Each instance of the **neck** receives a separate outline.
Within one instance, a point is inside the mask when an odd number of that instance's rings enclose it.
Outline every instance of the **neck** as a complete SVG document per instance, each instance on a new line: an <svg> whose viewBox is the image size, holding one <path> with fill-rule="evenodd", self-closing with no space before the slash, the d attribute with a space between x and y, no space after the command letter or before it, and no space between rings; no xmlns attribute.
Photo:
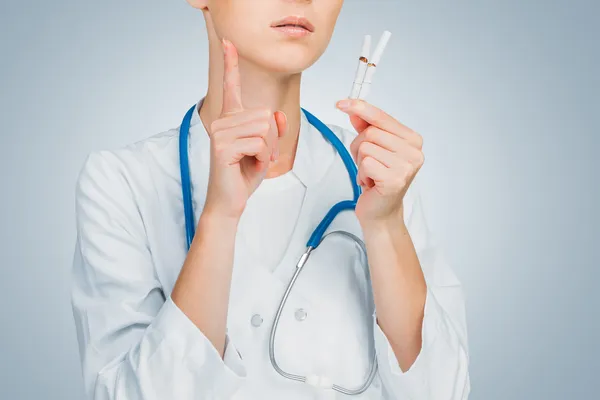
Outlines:
<svg viewBox="0 0 600 400"><path fill-rule="evenodd" d="M299 136L301 114L300 103L300 93L301 73L285 76L271 71L267 71L239 56L239 64L242 92L242 104L249 109L260 107L268 107L273 110L283 111L287 117L287 133L279 139L279 147L280 157L275 161L270 163L266 174L267 178L275 177L292 170ZM199 113L207 132L213 121L219 117L222 107L223 79L224 63L220 41L215 37L209 37L209 81L207 93Z"/></svg>

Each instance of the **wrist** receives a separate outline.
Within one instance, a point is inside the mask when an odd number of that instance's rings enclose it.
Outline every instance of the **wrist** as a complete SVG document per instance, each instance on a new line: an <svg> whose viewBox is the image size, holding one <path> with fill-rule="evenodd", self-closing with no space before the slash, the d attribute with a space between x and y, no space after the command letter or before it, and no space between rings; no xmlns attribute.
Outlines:
<svg viewBox="0 0 600 400"><path fill-rule="evenodd" d="M198 224L198 230L217 233L231 232L236 233L241 216L231 215L214 210L205 208L201 214Z"/></svg>
<svg viewBox="0 0 600 400"><path fill-rule="evenodd" d="M394 231L400 229L406 229L404 218L404 210L402 206L399 210L383 217L378 218L374 218L363 220L359 220L362 229L364 234L375 233L387 232Z"/></svg>
<svg viewBox="0 0 600 400"><path fill-rule="evenodd" d="M222 201L214 201L208 196L207 200L204 205L202 211L201 218L211 221L223 221L223 223L230 225L237 225L245 208L245 204L241 206L236 209L232 209L228 207L220 206L218 205L225 203Z"/></svg>

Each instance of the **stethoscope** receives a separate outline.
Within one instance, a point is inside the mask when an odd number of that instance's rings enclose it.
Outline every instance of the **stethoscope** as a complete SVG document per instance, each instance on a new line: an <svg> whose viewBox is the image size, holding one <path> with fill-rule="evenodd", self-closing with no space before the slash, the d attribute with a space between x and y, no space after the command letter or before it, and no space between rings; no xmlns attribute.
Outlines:
<svg viewBox="0 0 600 400"><path fill-rule="evenodd" d="M337 136L321 121L303 108L301 108L310 124L317 128L327 141L331 143L343 161L349 175L353 190L353 199L340 201L332 207L315 229L307 242L307 248L298 261L295 271L284 293L277 310L271 330L269 342L269 355L272 366L280 375L288 379L306 383L314 386L331 389L347 395L357 395L362 393L370 386L377 372L377 365L375 351L371 361L369 374L365 382L359 387L355 389L348 389L332 383L328 378L316 375L304 376L289 373L281 369L276 360L274 352L274 342L280 318L288 297L299 275L313 250L317 248L327 236L336 234L345 236L355 241L366 257L366 248L364 242L354 234L341 230L324 233L336 216L344 210L354 210L362 189L357 182L357 168L350 154ZM195 227L188 153L188 139L191 120L197 105L193 105L187 112L180 127L179 144L180 168L186 230L187 247L189 251L195 232Z"/></svg>

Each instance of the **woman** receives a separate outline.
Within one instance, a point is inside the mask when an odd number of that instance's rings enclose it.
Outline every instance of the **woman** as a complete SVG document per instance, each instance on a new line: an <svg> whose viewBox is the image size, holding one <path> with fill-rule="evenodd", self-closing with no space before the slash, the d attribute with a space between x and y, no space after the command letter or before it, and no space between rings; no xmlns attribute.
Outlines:
<svg viewBox="0 0 600 400"><path fill-rule="evenodd" d="M311 232L333 204L352 197L352 187L342 160L300 109L300 75L322 55L330 40L343 0L303 1L187 0L204 14L209 38L210 62L208 91L193 110L189 133L189 158L196 233L187 252L178 149L179 127L119 149L91 152L81 170L76 191L77 231L72 298L87 396L97 399L309 399L322 394L332 398L383 399L466 399L470 390L464 301L460 284L441 256L427 231L414 178L423 161L421 136L382 111L362 100L337 103L348 116L356 132L329 125L356 161L361 192L355 212L341 212L328 229L348 231L364 240L369 263L358 245L344 236L331 236L313 252L282 311L274 347L276 361L283 371L307 378L298 381L285 378L272 367L269 355L269 336L277 307ZM364 392L348 397L331 386L355 389L365 382L373 359L378 369Z"/></svg>

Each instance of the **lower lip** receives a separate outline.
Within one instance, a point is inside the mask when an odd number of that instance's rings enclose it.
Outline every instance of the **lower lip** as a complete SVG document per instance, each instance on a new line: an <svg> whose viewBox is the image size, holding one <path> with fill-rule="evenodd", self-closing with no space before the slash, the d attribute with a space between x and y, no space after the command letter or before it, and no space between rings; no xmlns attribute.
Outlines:
<svg viewBox="0 0 600 400"><path fill-rule="evenodd" d="M290 26L282 26L280 27L273 27L273 29L291 37L303 37L313 33L308 30L304 28L300 27Z"/></svg>

